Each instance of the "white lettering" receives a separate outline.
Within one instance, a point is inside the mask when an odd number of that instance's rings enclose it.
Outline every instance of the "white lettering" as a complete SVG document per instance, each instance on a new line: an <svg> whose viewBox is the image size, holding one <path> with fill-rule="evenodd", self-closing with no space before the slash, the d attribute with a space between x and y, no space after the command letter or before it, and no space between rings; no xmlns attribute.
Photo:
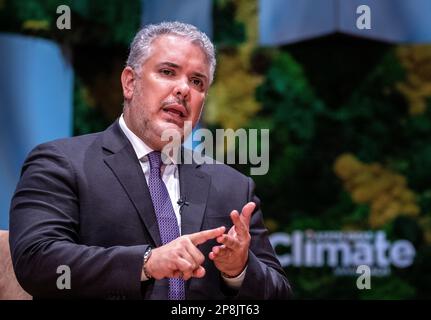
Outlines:
<svg viewBox="0 0 431 320"><path fill-rule="evenodd" d="M359 267L358 265L356 272L357 274L361 274L358 278L356 282L356 285L359 290L368 289L368 290L371 289L371 272L369 266L365 265L360 265Z"/></svg>
<svg viewBox="0 0 431 320"><path fill-rule="evenodd" d="M357 7L356 13L361 15L357 18L356 23L356 27L361 30L367 29L371 29L371 10L369 6L365 5L361 5Z"/></svg>
<svg viewBox="0 0 431 320"><path fill-rule="evenodd" d="M69 266L65 265L61 265L57 267L56 273L59 274L63 274L57 278L56 284L58 289L61 290L67 289L71 289L71 271Z"/></svg>
<svg viewBox="0 0 431 320"><path fill-rule="evenodd" d="M298 267L322 267L327 266L332 267L335 274L340 275L354 274L354 268L359 265L366 265L375 270L375 276L386 276L390 274L390 269L391 265L398 268L405 268L412 265L416 253L413 245L408 240L398 240L391 244L387 239L384 231L378 231L374 233L370 231L358 232L355 234L348 232L318 231L319 232L309 231L305 232L296 230L291 235L284 233L275 233L269 236L271 243L276 251L282 251L282 254L278 255L280 262L283 267L291 266Z"/></svg>
<svg viewBox="0 0 431 320"><path fill-rule="evenodd" d="M390 257L392 261L393 265L399 268L405 268L411 265L413 262L415 255L415 249L413 245L408 241L404 240L399 240L395 242L394 243L390 251Z"/></svg>
<svg viewBox="0 0 431 320"><path fill-rule="evenodd" d="M56 24L58 29L62 30L65 29L70 30L71 28L71 11L69 6L65 5L61 5L57 7L56 12L57 14L61 14L57 19Z"/></svg>

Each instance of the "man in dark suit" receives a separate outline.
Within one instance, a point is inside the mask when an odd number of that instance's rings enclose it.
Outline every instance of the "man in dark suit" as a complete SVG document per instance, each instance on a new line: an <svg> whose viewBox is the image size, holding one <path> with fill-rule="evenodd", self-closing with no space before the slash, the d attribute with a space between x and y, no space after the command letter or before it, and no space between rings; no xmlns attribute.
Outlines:
<svg viewBox="0 0 431 320"><path fill-rule="evenodd" d="M170 130L184 138L184 122L190 120L193 126L198 122L215 68L214 46L204 34L191 25L175 22L147 26L137 34L132 44L127 64L121 76L124 99L123 115L104 132L55 141L40 145L31 152L24 164L21 178L12 201L10 216L10 243L15 272L18 280L24 289L37 298L70 297L120 299L285 299L291 295L289 283L270 245L252 180L224 164L183 164L163 150L169 142L161 140L163 133ZM69 269L70 286L59 286L59 270Z"/></svg>

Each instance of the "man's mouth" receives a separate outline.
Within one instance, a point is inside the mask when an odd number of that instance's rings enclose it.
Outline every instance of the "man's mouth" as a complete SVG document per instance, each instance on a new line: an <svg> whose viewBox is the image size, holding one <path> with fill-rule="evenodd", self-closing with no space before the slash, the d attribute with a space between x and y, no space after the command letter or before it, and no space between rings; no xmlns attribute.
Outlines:
<svg viewBox="0 0 431 320"><path fill-rule="evenodd" d="M163 111L169 113L173 115L178 116L181 118L186 118L188 114L186 108L183 106L179 104L170 104L172 105L168 105L162 108Z"/></svg>

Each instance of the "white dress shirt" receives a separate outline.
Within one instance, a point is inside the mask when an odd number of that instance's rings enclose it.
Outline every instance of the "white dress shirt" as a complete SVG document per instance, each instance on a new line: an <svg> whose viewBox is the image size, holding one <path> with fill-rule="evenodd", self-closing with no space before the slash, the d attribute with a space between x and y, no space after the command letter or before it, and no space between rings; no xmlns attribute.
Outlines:
<svg viewBox="0 0 431 320"><path fill-rule="evenodd" d="M171 163L167 165L162 162L161 171L162 175L162 179L166 186L176 217L181 236L181 222L180 207L177 202L180 198L180 188L178 168L171 160ZM120 127L132 145L137 157L140 161L140 164L146 179L147 184L148 186L150 171L150 166L148 158L148 154L155 151L148 146L128 128L124 120L123 115L120 116L119 123Z"/></svg>
<svg viewBox="0 0 431 320"><path fill-rule="evenodd" d="M173 163L172 158L169 164L162 164L161 169L162 179L167 188L176 217L181 236L181 222L180 207L177 202L180 198L180 188L178 166ZM150 165L148 159L148 154L155 151L148 146L127 127L123 115L121 115L119 121L120 127L132 145L137 157L140 161L140 164L146 179L147 185L149 180L150 170ZM223 276L224 280L228 286L234 289L238 289L241 285L244 279L247 266L241 274L234 278L227 278ZM143 273L143 281L148 280Z"/></svg>

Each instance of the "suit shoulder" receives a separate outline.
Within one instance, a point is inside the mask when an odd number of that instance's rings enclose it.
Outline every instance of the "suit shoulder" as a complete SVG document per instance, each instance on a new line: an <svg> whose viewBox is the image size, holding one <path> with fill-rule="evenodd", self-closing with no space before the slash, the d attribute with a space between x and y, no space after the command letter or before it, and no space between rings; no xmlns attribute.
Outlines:
<svg viewBox="0 0 431 320"><path fill-rule="evenodd" d="M96 133L87 134L73 137L65 138L58 139L47 142L42 143L36 146L33 150L56 149L61 151L67 153L85 150L88 147L94 144L100 137L102 132L98 132Z"/></svg>
<svg viewBox="0 0 431 320"><path fill-rule="evenodd" d="M237 170L231 167L208 156L204 155L199 155L197 158L194 151L184 147L183 152L184 159L186 162L186 158L189 162L192 158L192 162L199 165L199 169L213 177L224 179L228 178L246 182L248 183L249 178Z"/></svg>
<svg viewBox="0 0 431 320"><path fill-rule="evenodd" d="M213 163L215 164L207 163L201 165L203 171L211 175L222 179L232 179L239 182L248 183L248 182L250 178L237 170L233 168L228 165L218 162Z"/></svg>

